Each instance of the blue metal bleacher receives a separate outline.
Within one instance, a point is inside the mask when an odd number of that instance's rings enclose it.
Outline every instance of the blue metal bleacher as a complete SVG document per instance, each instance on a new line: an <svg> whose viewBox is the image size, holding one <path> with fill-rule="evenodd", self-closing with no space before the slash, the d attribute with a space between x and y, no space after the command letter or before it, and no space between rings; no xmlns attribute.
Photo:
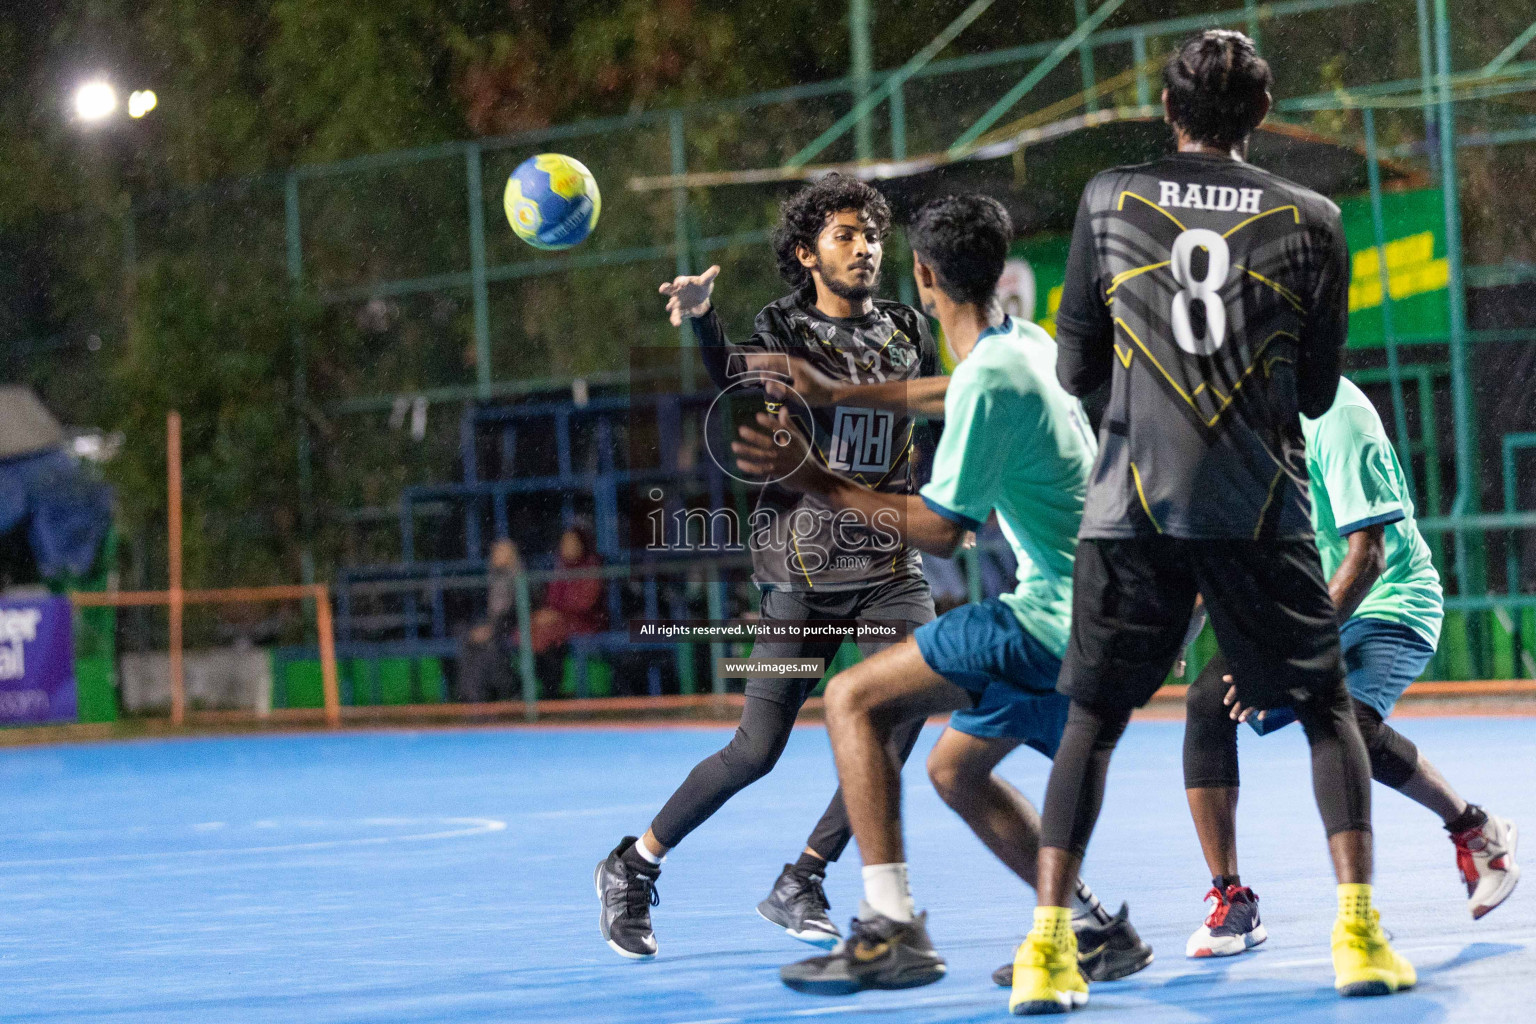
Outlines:
<svg viewBox="0 0 1536 1024"><path fill-rule="evenodd" d="M707 414L717 397L712 393L599 395L585 402L566 400L468 407L460 420L458 481L403 488L398 502L399 562L343 567L336 581L338 652L340 657L459 657L461 626L482 615L487 577L486 527L492 539L517 538L531 525L548 528L549 514L529 515L529 503L558 501L561 530L577 521L580 507L589 505L599 555L606 566L607 631L571 638L577 696L586 696L589 660L623 651L674 651L679 685L686 693L695 689L692 651L672 642L634 643L625 627L629 618L713 618L725 615L728 576L747 573L747 561L707 536L688 551L650 550L630 536L624 494L646 485L660 492L665 517L681 513L689 493L720 509L734 498L726 474L701 449ZM436 512L433 541L462 540L456 557L421 557L417 518L427 509ZM520 543L531 580L553 576L553 556ZM661 667L653 661L646 670L646 693L661 693ZM527 451L528 438L537 439L537 448ZM531 473L519 466L540 462Z"/></svg>

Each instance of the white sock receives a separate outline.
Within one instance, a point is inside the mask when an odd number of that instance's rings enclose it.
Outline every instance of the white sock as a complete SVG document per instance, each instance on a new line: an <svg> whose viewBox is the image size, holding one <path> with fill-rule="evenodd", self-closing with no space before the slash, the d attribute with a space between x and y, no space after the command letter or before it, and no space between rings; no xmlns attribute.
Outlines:
<svg viewBox="0 0 1536 1024"><path fill-rule="evenodd" d="M643 839L643 838L636 840L633 844L633 848L640 857L648 863L654 865L660 865L665 859L665 854L658 856L652 853Z"/></svg>
<svg viewBox="0 0 1536 1024"><path fill-rule="evenodd" d="M872 910L899 922L912 922L915 914L915 905L909 888L908 867L905 862L863 866L862 872L866 902Z"/></svg>

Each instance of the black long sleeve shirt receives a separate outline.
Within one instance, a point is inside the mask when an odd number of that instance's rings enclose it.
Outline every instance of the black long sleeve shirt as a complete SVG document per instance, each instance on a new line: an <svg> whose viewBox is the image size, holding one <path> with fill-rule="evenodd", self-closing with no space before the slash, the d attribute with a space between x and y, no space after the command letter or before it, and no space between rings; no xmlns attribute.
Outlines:
<svg viewBox="0 0 1536 1024"><path fill-rule="evenodd" d="M718 388L735 398L736 415L745 416L764 408L758 374L748 369L744 355L779 353L803 358L828 377L860 385L935 375L939 371L936 345L923 314L901 303L877 299L868 315L844 319L829 317L816 308L808 290L772 302L757 315L752 335L739 345L730 343L715 309L691 320L705 367ZM766 588L829 592L867 586L896 577L921 577L920 555L891 531L853 521L848 514L835 512L820 496L799 494L769 483L763 487L749 526L756 582ZM784 404L814 446L812 455L832 470L877 490L912 494L916 488L913 454L915 423L911 417L860 407L813 408L791 396Z"/></svg>

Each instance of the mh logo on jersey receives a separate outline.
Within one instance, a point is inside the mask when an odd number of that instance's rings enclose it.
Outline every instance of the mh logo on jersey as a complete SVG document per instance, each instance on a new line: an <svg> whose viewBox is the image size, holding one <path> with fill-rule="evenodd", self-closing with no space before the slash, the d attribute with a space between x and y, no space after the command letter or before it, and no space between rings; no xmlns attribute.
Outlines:
<svg viewBox="0 0 1536 1024"><path fill-rule="evenodd" d="M835 470L858 472L878 472L886 470L889 465L895 416L891 412L860 408L848 408L838 407L835 412L831 443L827 459L828 467Z"/></svg>

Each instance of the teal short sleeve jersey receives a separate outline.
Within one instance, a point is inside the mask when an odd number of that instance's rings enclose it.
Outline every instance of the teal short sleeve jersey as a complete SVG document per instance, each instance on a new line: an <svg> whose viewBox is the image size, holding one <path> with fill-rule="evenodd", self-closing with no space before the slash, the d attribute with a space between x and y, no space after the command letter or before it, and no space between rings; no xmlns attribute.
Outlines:
<svg viewBox="0 0 1536 1024"><path fill-rule="evenodd" d="M1443 613L1443 599L1439 576L1432 563L1430 551L1415 523L1413 503L1399 462L1377 411L1362 391L1348 379L1341 379L1334 406L1317 420L1302 418L1312 501L1312 518L1325 575L1330 579L1346 556L1348 534L1379 523L1385 526L1386 570L1351 617L1384 619L1411 627L1433 645L1438 641Z"/></svg>
<svg viewBox="0 0 1536 1024"><path fill-rule="evenodd" d="M945 426L935 454L931 481L920 490L924 503L936 513L969 529L978 529L994 510L1018 563L1016 590L1001 597L1028 632L1059 657L1064 654L1070 630L1073 566L1089 476L1098 449L1079 402L1063 389L1055 377L1056 345L1037 325L1008 317L1000 327L984 332L967 358L955 369L945 399Z"/></svg>

